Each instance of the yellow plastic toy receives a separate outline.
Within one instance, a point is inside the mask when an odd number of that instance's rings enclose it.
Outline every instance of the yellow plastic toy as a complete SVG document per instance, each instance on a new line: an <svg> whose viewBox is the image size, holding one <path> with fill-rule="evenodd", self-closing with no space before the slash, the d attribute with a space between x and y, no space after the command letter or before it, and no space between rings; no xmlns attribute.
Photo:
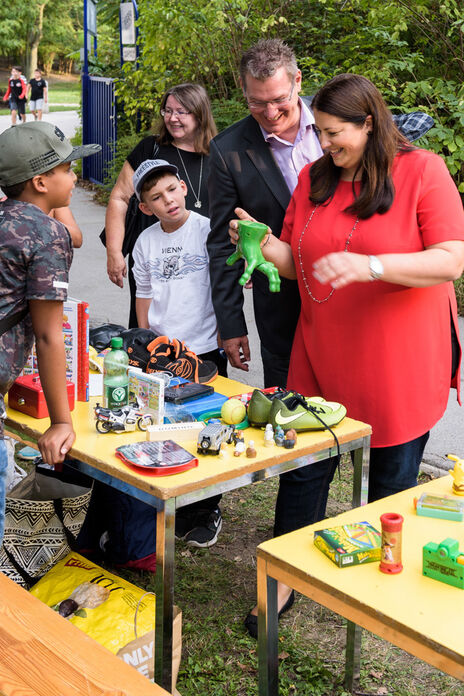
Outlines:
<svg viewBox="0 0 464 696"><path fill-rule="evenodd" d="M464 496L464 460L455 455L451 454L446 454L447 458L455 462L454 469L448 471L454 478L452 489L454 494Z"/></svg>

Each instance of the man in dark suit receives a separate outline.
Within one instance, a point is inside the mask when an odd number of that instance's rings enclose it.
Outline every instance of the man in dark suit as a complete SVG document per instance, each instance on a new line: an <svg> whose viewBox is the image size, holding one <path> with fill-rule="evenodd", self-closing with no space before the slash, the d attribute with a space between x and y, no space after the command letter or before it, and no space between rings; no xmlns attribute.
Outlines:
<svg viewBox="0 0 464 696"><path fill-rule="evenodd" d="M241 60L241 84L250 109L250 115L218 135L211 143L209 188L211 229L208 245L213 301L225 350L232 366L247 370L250 357L246 323L243 313L243 295L238 280L243 270L241 262L229 267L224 263L233 250L227 232L229 220L237 217L236 207L246 209L241 215L247 219L247 212L255 219L268 225L276 236L280 235L284 216L301 167L323 154L313 126L314 119L309 108L309 99L300 99L301 77L293 51L278 39L261 41L246 52ZM253 299L264 370L265 386L285 385L291 348L300 308L300 302L296 281L282 280L280 293L271 294L268 289L268 280L262 273L254 273L253 278Z"/></svg>

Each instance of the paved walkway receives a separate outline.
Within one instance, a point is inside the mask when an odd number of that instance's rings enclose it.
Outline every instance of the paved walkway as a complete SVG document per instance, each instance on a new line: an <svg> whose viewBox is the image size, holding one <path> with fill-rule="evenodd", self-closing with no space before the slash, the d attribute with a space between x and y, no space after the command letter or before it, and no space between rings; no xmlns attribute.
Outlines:
<svg viewBox="0 0 464 696"><path fill-rule="evenodd" d="M43 120L56 125L63 131L66 137L71 138L74 136L76 130L80 125L80 118L78 112L74 110L71 111L55 112L47 114L43 114ZM11 115L0 115L0 134L9 127L11 126ZM27 121L31 121L32 119L31 115L26 113Z"/></svg>

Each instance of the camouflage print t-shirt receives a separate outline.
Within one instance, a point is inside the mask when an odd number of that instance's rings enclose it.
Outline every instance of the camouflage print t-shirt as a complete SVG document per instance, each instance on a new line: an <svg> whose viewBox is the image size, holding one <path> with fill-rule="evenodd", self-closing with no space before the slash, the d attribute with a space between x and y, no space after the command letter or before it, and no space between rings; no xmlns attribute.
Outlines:
<svg viewBox="0 0 464 696"><path fill-rule="evenodd" d="M0 319L26 308L29 300L65 301L67 297L68 273L72 258L72 246L70 236L63 224L49 217L35 205L11 199L0 202ZM32 323L29 313L17 325L9 330L0 337L0 414L4 413L3 397L24 366L30 352L33 341ZM0 417L0 438L3 434L3 421Z"/></svg>

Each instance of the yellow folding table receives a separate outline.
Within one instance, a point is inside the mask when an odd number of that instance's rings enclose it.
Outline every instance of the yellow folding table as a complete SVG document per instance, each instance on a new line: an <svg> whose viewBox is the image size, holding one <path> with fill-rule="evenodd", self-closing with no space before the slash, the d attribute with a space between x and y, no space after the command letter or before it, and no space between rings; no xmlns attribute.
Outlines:
<svg viewBox="0 0 464 696"><path fill-rule="evenodd" d="M302 467L337 454L333 436L327 431L316 431L299 434L296 446L293 450L275 446L268 448L263 445L264 431L252 428L243 432L246 440L254 439L257 454L256 458L233 457L233 444L226 447L224 456L198 455L200 466L176 475L157 477L138 472L128 467L114 455L117 446L142 440L146 436L141 432L100 434L96 432L93 408L97 399L93 399L88 403L77 402L72 416L77 437L70 454L73 466L92 477L125 492L147 503L157 510L157 567L155 583L156 591L155 676L157 683L169 690L171 685L172 625L174 597L175 512L176 508ZM370 437L372 428L364 423L346 417L334 430L339 441L341 453L353 451L354 470L353 479L353 505L360 505L367 501ZM6 431L14 437L27 443L36 442L41 433L48 427L48 419L36 420L10 408L7 413ZM238 382L219 377L212 383L216 391L230 396L248 392L253 388ZM196 440L180 443L193 454L196 454Z"/></svg>
<svg viewBox="0 0 464 696"><path fill-rule="evenodd" d="M422 548L429 542L440 543L447 538L455 538L464 553L464 522L417 516L412 500L425 492L439 496L452 494L450 475L433 481L339 515L261 544L257 549L258 575L259 696L274 696L278 695L277 618L276 584L281 581L313 600L456 678L464 681L464 590L457 588L422 575ZM404 518L402 537L403 571L395 575L387 575L379 571L379 562L340 568L313 545L314 531L366 520L380 531L380 515L386 512L400 513ZM346 686L352 690L359 677L359 655L350 652L346 661Z"/></svg>

